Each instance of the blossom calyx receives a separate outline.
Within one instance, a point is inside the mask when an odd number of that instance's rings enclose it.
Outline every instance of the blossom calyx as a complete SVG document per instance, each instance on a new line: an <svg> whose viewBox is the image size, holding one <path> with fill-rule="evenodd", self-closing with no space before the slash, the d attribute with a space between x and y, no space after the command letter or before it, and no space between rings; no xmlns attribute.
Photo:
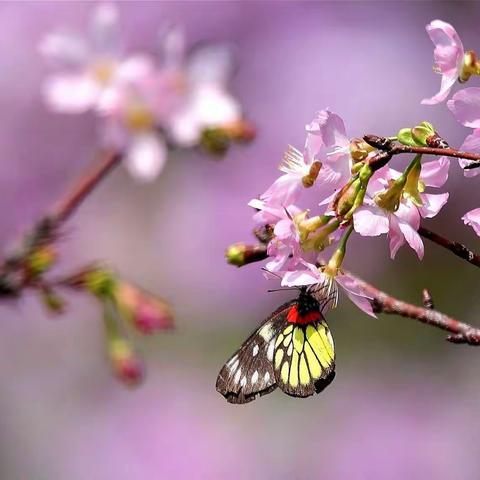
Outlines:
<svg viewBox="0 0 480 480"><path fill-rule="evenodd" d="M405 145L412 146L428 146L428 139L436 135L435 129L431 123L425 121L412 128L405 128L400 130L397 135L397 138L399 142Z"/></svg>
<svg viewBox="0 0 480 480"><path fill-rule="evenodd" d="M364 139L360 138L353 138L350 142L350 153L351 157L355 163L360 162L366 159L369 154L375 150L373 146L367 143Z"/></svg>
<svg viewBox="0 0 480 480"><path fill-rule="evenodd" d="M54 248L51 244L45 244L40 246L33 249L27 256L25 260L25 265L29 275L33 277L36 277L42 274L53 266L57 258L57 254Z"/></svg>
<svg viewBox="0 0 480 480"><path fill-rule="evenodd" d="M402 196L406 180L403 174L400 178L392 182L388 188L377 194L374 198L375 203L381 208L390 212L394 212L398 209Z"/></svg>
<svg viewBox="0 0 480 480"><path fill-rule="evenodd" d="M412 163L412 165L409 169L406 180L403 193L411 200L413 204L419 207L423 205L423 202L420 195L425 189L425 185L420 181L420 177L422 168L421 159L421 155L417 155Z"/></svg>
<svg viewBox="0 0 480 480"><path fill-rule="evenodd" d="M362 182L360 178L355 178L341 189L334 202L334 208L338 216L342 216L346 214L350 211L353 206L362 186Z"/></svg>

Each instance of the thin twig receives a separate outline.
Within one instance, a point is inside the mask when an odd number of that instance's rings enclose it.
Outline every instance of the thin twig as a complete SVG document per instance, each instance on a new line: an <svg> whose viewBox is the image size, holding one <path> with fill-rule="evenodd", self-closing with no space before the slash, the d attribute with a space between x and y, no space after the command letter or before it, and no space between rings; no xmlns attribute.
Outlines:
<svg viewBox="0 0 480 480"><path fill-rule="evenodd" d="M82 202L91 192L96 186L121 160L121 156L118 152L110 150L100 153L100 162L89 172L83 176L78 181L57 204L54 208L50 216L55 223L57 225L67 220Z"/></svg>
<svg viewBox="0 0 480 480"><path fill-rule="evenodd" d="M417 306L398 299L384 292L349 272L345 272L356 281L365 294L370 297L376 313L394 314L413 319L421 322L441 329L450 333L446 339L454 343L466 343L470 345L480 345L480 329L460 321L436 310Z"/></svg>
<svg viewBox="0 0 480 480"><path fill-rule="evenodd" d="M480 268L480 256L469 249L464 245L458 242L450 240L449 239L423 227L419 227L418 233L422 236L441 246L450 251L457 256L462 259Z"/></svg>

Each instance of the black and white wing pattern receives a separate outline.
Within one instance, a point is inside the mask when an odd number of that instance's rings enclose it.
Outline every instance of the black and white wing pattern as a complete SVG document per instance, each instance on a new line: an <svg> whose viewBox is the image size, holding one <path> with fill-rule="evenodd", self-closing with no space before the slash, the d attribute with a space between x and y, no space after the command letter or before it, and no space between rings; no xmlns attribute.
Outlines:
<svg viewBox="0 0 480 480"><path fill-rule="evenodd" d="M240 404L248 403L257 397L272 392L277 386L273 364L273 359L276 339L279 333L285 326L287 313L296 300L293 300L283 305L270 315L264 323L256 330L249 337L227 362L221 370L217 378L216 387L217 391L223 395L229 403Z"/></svg>

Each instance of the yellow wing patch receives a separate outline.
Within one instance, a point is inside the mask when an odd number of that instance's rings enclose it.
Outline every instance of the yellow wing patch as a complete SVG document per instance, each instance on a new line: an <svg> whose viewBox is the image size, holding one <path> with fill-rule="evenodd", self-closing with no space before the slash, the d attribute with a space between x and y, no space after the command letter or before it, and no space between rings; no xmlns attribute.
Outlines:
<svg viewBox="0 0 480 480"><path fill-rule="evenodd" d="M326 322L322 320L306 325L288 325L278 336L275 342L274 363L275 376L279 387L286 393L295 396L305 397L321 391L334 379L335 357L333 340Z"/></svg>

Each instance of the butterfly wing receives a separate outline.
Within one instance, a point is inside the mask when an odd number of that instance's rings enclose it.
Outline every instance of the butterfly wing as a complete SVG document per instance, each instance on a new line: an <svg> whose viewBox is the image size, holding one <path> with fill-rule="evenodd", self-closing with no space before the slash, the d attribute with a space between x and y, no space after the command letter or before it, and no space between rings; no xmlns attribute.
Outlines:
<svg viewBox="0 0 480 480"><path fill-rule="evenodd" d="M335 356L333 339L323 315L320 320L307 324L286 324L275 340L273 363L276 383L288 395L299 397L307 397L321 391L331 383L335 375Z"/></svg>
<svg viewBox="0 0 480 480"><path fill-rule="evenodd" d="M247 403L274 390L277 386L272 362L274 353L275 341L278 334L285 326L287 314L290 308L296 301L294 300L283 305L269 316L261 326L253 332L250 336L232 356L222 368L217 378L216 387L217 391L223 395L229 403L242 404Z"/></svg>

